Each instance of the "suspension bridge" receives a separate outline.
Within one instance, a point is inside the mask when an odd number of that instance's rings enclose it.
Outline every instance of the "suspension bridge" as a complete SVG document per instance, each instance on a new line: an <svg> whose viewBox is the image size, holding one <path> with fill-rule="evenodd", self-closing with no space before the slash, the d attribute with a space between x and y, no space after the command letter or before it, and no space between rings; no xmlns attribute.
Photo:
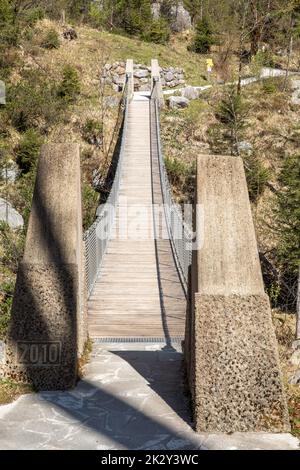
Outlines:
<svg viewBox="0 0 300 470"><path fill-rule="evenodd" d="M174 428L182 426L179 416L183 400L183 371L180 367L182 357L188 387L190 391L195 430L199 432L223 432L246 431L287 432L290 426L269 302L264 288L242 159L229 156L200 155L197 162L196 193L191 220L186 220L182 210L173 197L164 162L160 132L160 109L164 105L158 60L152 60L151 92L134 92L134 63L128 59L119 115L119 145L112 186L106 202L99 207L95 223L82 234L81 182L79 147L74 144L50 144L43 147L39 162L24 255L19 267L4 358L0 366L0 375L33 384L37 390L68 390L74 387L78 378L78 361L84 354L88 337L94 345L91 367L96 374L101 390L100 402L87 404L86 421L94 422L90 406L104 408L109 420L125 402L109 398L110 388L105 389L107 377L114 377L113 383L127 383L126 378L118 376L120 362L113 362L112 351L119 356L134 361L137 369L146 370L147 385L152 373L156 378L156 388L163 398L147 411L149 416L158 406L164 416L170 412L164 400L164 391L168 389L170 404L176 402ZM98 394L89 384L86 399ZM147 367L139 362L141 356L147 357ZM158 351L161 344L153 364L151 350ZM171 433L165 426L158 434ZM99 344L103 346L97 359ZM121 444L128 438L124 434ZM183 353L178 356L183 343Z"/></svg>

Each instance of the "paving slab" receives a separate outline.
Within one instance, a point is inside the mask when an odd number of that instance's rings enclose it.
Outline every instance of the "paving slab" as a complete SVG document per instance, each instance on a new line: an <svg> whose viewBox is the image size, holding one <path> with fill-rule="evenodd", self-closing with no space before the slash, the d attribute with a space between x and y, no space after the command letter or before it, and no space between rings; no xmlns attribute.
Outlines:
<svg viewBox="0 0 300 470"><path fill-rule="evenodd" d="M22 396L12 404L0 406L0 449L66 450L71 449L100 450L193 450L216 449L298 449L298 440L289 434L237 433L229 435L221 434L196 434L193 430L189 405L189 398L185 393L180 343L171 344L142 342L132 343L102 343L98 342L94 344L89 364L85 368L85 376L72 391L64 392L44 392Z"/></svg>

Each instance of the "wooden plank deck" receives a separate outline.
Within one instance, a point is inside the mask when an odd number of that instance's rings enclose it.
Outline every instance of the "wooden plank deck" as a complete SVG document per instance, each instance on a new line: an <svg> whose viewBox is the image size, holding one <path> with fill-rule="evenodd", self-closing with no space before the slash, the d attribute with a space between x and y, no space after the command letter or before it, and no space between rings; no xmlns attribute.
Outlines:
<svg viewBox="0 0 300 470"><path fill-rule="evenodd" d="M129 109L127 134L117 213L114 228L116 234L109 242L102 266L100 274L88 303L89 334L91 338L114 338L153 337L166 338L184 335L186 301L174 261L169 240L155 239L154 234L158 231L153 216L153 203L162 204L158 162L151 161L150 136L149 100L140 98L131 102ZM160 224L164 224L164 219Z"/></svg>

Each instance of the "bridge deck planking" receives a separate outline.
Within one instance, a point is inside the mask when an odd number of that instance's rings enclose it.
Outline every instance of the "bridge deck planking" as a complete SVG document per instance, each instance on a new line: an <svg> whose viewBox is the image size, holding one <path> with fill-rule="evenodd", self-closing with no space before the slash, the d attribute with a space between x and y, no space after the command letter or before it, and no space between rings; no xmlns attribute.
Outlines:
<svg viewBox="0 0 300 470"><path fill-rule="evenodd" d="M89 334L91 338L138 337L168 337L184 335L186 302L173 257L170 242L166 240L154 240L154 234L158 229L154 224L152 206L153 202L162 204L158 166L158 162L151 161L149 103L148 99L143 100L139 98L138 102L134 99L129 106L128 127L126 138L124 159L116 218L114 224L114 229L123 228L125 220L130 227L135 225L135 216L129 212L137 206L144 206L138 221L138 232L140 239L126 239L119 233L109 241L100 274L88 303ZM128 217L118 211L128 204Z"/></svg>

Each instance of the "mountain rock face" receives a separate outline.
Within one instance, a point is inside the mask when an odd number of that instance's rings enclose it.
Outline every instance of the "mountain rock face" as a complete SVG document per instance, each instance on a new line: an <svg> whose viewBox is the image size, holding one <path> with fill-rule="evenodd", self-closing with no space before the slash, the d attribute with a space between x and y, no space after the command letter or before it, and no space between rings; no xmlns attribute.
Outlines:
<svg viewBox="0 0 300 470"><path fill-rule="evenodd" d="M183 2L179 1L180 2L174 2L174 5L170 9L168 16L170 17L170 25L172 30L176 32L181 32L191 28L191 17L188 11L183 7ZM152 14L154 19L158 19L161 17L162 9L162 1L156 1L152 3Z"/></svg>

